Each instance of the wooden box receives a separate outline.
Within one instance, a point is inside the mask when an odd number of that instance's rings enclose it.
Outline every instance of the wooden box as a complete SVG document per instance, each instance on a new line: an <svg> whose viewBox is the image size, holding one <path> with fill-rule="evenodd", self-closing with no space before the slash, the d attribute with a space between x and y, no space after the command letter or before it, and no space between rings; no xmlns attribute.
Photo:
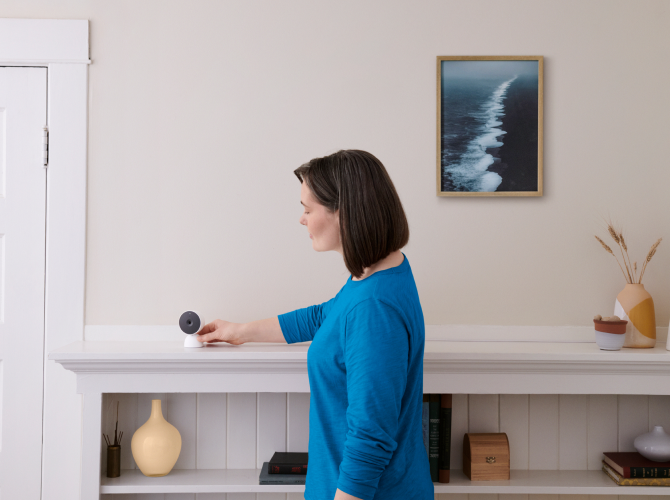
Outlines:
<svg viewBox="0 0 670 500"><path fill-rule="evenodd" d="M506 433L468 433L464 435L463 448L463 471L469 479L474 481L485 480L510 480L510 461L509 442Z"/></svg>

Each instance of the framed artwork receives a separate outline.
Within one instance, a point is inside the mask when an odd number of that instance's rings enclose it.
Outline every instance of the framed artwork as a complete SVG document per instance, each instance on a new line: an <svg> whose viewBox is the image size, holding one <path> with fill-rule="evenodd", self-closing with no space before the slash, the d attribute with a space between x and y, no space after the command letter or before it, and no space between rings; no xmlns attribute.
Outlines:
<svg viewBox="0 0 670 500"><path fill-rule="evenodd" d="M543 178L543 56L437 56L437 196L542 196Z"/></svg>

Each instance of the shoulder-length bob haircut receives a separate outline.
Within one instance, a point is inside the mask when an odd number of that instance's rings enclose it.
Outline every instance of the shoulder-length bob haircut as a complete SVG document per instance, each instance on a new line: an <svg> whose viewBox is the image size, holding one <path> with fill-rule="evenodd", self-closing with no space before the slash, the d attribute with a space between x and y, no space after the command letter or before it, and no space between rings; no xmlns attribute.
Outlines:
<svg viewBox="0 0 670 500"><path fill-rule="evenodd" d="M356 150L341 150L328 156L313 159L293 171L302 184L303 180L318 202L326 207L331 213L339 210L340 236L343 248L345 266L355 278L359 278L367 267L371 266L391 253L404 247L409 242L409 227L402 205L395 188L383 164L374 156L366 151Z"/></svg>

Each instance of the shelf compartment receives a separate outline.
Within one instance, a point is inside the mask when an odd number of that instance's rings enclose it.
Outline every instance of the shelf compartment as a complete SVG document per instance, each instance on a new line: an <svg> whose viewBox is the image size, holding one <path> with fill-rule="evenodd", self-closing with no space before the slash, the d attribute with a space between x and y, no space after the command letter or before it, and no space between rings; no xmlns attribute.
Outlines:
<svg viewBox="0 0 670 500"><path fill-rule="evenodd" d="M452 470L450 484L434 483L435 493L498 494L572 494L595 495L670 495L670 487L648 486L618 486L600 470L588 471L512 470L510 481L470 481L461 470ZM258 485L260 469L227 469L197 470L175 469L168 475L160 478L150 478L145 476L137 469L122 470L119 478L101 478L100 494L195 493L228 493L241 492L274 493L304 492L304 485Z"/></svg>

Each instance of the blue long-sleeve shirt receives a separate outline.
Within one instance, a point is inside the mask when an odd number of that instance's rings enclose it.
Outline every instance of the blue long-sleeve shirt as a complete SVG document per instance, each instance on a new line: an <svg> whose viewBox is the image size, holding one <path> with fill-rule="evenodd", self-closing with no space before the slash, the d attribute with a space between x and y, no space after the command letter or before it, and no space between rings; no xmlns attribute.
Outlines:
<svg viewBox="0 0 670 500"><path fill-rule="evenodd" d="M407 256L399 266L376 272L359 282L350 278L334 298L322 304L296 310L279 316L280 325L287 343L312 341L307 354L308 377L310 385L309 456L304 497L308 500L333 500L337 489L364 500L434 500L434 490L422 434L423 360L425 337L424 320L417 290Z"/></svg>

